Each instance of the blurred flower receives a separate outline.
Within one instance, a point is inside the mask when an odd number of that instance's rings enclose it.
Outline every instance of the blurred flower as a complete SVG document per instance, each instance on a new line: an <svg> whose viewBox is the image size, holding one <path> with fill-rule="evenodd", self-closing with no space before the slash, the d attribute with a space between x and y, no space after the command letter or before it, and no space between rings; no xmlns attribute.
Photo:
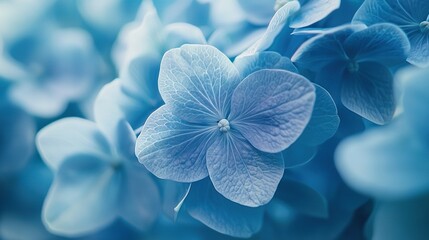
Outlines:
<svg viewBox="0 0 429 240"><path fill-rule="evenodd" d="M45 200L43 211L43 220L47 228L55 234L67 236L80 236L95 232L105 227L119 217L139 229L146 229L153 223L157 216L159 207L159 193L155 183L144 168L138 163L133 151L135 140L135 134L127 123L121 121L114 125L107 131L101 131L94 122L78 118L65 118L51 124L41 130L37 137L37 146L45 162L55 173L54 181Z"/></svg>

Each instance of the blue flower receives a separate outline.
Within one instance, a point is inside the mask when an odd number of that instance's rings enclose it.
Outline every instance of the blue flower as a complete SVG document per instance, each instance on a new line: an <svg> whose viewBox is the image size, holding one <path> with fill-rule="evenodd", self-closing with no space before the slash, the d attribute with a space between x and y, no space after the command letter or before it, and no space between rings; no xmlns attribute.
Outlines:
<svg viewBox="0 0 429 240"><path fill-rule="evenodd" d="M91 37L85 32L79 29L49 29L39 33L30 35L15 42L6 49L13 60L19 67L23 73L16 77L15 82L11 88L9 93L11 100L28 112L36 116L49 118L56 116L64 112L69 102L78 101L82 100L89 95L90 91L94 88L97 74L99 59L92 43Z"/></svg>
<svg viewBox="0 0 429 240"><path fill-rule="evenodd" d="M327 88L336 100L340 99L341 103L350 110L371 121L378 124L383 124L391 120L395 109L395 102L393 94L393 78L389 68L398 64L405 60L409 50L409 42L402 30L391 24L384 23L371 26L367 28L363 25L347 25L329 30L305 42L297 51L292 58L299 68L304 68L316 73L316 82Z"/></svg>
<svg viewBox="0 0 429 240"><path fill-rule="evenodd" d="M151 114L144 125L136 146L136 153L140 161L153 173L159 177L181 182L195 182L209 176L216 190L228 199L246 206L258 206L266 204L272 197L283 174L283 161L280 152L290 146L300 135L310 119L315 99L315 89L309 81L297 74L282 70L260 70L243 79L237 69L226 56L211 46L197 45L185 45L180 48L168 51L163 57L159 79L159 88L162 98L167 103Z"/></svg>
<svg viewBox="0 0 429 240"><path fill-rule="evenodd" d="M45 127L37 134L37 147L44 161L55 173L55 177L44 203L42 218L47 228L55 234L67 236L76 236L85 235L97 231L113 222L116 218L121 218L137 228L146 229L153 223L157 216L159 207L159 194L156 184L146 170L138 163L133 151L136 137L133 131L125 121L121 121L107 129L101 130L94 122L78 118L64 118Z"/></svg>
<svg viewBox="0 0 429 240"><path fill-rule="evenodd" d="M403 111L391 125L369 131L345 140L338 148L336 154L336 165L342 177L351 187L376 199L378 204L372 219L373 228L372 233L374 239L402 239L406 238L419 239L425 239L428 233L427 224L428 220L429 168L428 156L429 142L429 127L426 122L429 117L429 110L426 104L429 99L428 69L422 70L413 69L402 72L399 76L403 83L402 107Z"/></svg>
<svg viewBox="0 0 429 240"><path fill-rule="evenodd" d="M429 1L413 0L385 0L381 1L375 0L366 0L356 13L353 19L356 22L361 22L370 25L383 22L393 23L401 28L407 35L411 46L410 53L407 60L412 64L421 67L429 67L429 54L427 54L429 47Z"/></svg>

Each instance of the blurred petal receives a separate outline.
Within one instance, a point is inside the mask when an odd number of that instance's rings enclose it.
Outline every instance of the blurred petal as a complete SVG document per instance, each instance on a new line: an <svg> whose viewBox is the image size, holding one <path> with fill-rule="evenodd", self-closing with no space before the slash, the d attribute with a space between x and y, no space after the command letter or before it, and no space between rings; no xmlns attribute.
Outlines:
<svg viewBox="0 0 429 240"><path fill-rule="evenodd" d="M235 67L226 56L214 47L207 45L184 45L180 48L173 49L166 52L162 60L159 81L159 90L164 101L168 104L174 106L175 113L182 119L190 122L202 124L215 122L226 117L229 111L230 105L230 98L234 89L240 81L239 73Z"/></svg>
<svg viewBox="0 0 429 240"><path fill-rule="evenodd" d="M203 180L198 182L193 183L189 195L185 201L185 206L189 214L209 227L221 233L236 237L249 237L259 231L262 225L263 219L263 207L254 208L248 207L232 202L221 195L216 191L209 180Z"/></svg>
<svg viewBox="0 0 429 240"><path fill-rule="evenodd" d="M169 49L182 46L184 44L190 43L197 44L205 44L206 40L201 30L197 27L189 24L183 23L174 23L168 25L164 27L163 32L161 37L164 41L165 49Z"/></svg>
<svg viewBox="0 0 429 240"><path fill-rule="evenodd" d="M209 175L212 182L216 190L225 197L230 200L245 206L254 207L260 206L269 202L273 196L279 182L283 175L283 160L280 154L272 154L260 152L247 142L246 139L237 132L226 133L215 141L208 150L206 158Z"/></svg>
<svg viewBox="0 0 429 240"><path fill-rule="evenodd" d="M119 215L138 229L147 230L155 221L158 215L160 208L160 198L158 189L153 179L149 176L149 172L142 165L138 166L136 160L136 164L126 165L124 170L124 178L120 196L121 196Z"/></svg>
<svg viewBox="0 0 429 240"><path fill-rule="evenodd" d="M52 232L60 235L69 236L78 236L97 231L106 226L114 220L117 215L116 209L118 202L117 200L120 189L121 175L111 166L105 161L89 155L77 155L73 157L68 158L60 168L45 200L42 216L44 222L47 228Z"/></svg>
<svg viewBox="0 0 429 240"><path fill-rule="evenodd" d="M304 2L298 12L292 18L289 26L292 28L300 28L308 26L319 21L323 19L327 16L332 12L340 7L341 0L309 0Z"/></svg>
<svg viewBox="0 0 429 240"><path fill-rule="evenodd" d="M429 178L426 176L429 171L429 163L427 160L427 147L412 134L406 125L402 122L397 122L392 125L367 132L344 141L338 148L336 154L336 165L343 179L351 186L359 191L370 195L379 199L386 199L411 196L429 191Z"/></svg>
<svg viewBox="0 0 429 240"><path fill-rule="evenodd" d="M254 55L245 56L238 58L234 61L234 64L240 73L243 78L247 77L250 74L259 70L266 69L281 69L286 70L297 73L298 71L292 63L287 57L283 57L279 54L275 52L270 52L263 52L252 54Z"/></svg>
<svg viewBox="0 0 429 240"><path fill-rule="evenodd" d="M96 124L88 120L77 118L64 118L53 123L40 130L37 135L36 142L37 147L43 159L48 166L54 169L58 169L60 165L64 162L64 160L76 154L86 154L98 156L110 156L110 147L107 140L97 127Z"/></svg>
<svg viewBox="0 0 429 240"><path fill-rule="evenodd" d="M398 27L392 24L386 23L381 23L368 27L368 28L354 33L349 36L344 43L345 50L350 58L358 62L369 61L379 62L388 65L398 64L404 61L408 54L410 48L410 44L404 32Z"/></svg>
<svg viewBox="0 0 429 240"><path fill-rule="evenodd" d="M315 90L313 84L303 77L294 73L282 70L260 70L250 75L241 82L234 92L232 99L231 113L229 117L232 127L237 129L253 146L262 151L267 152L280 152L289 146L300 136L310 119L315 99Z"/></svg>
<svg viewBox="0 0 429 240"><path fill-rule="evenodd" d="M205 178L208 174L206 166L206 151L213 141L214 133L213 129L208 128L205 126L189 123L172 114L171 106L164 105L149 116L138 138L135 152L140 162L145 165L148 170L158 177L164 179L168 179L181 182L193 182Z"/></svg>
<svg viewBox="0 0 429 240"><path fill-rule="evenodd" d="M395 100L393 90L393 77L390 71L385 66L375 62L364 62L359 64L359 70L355 73L346 73L343 82L342 80L341 101L345 107L365 118L377 124L384 124L388 122L392 119L395 109Z"/></svg>
<svg viewBox="0 0 429 240"><path fill-rule="evenodd" d="M279 190L276 194L276 198L279 199L285 203L291 208L299 213L321 218L327 218L329 213L328 212L328 203L326 199L319 193L315 190L308 186L299 182L292 180L287 179L282 181L279 185Z"/></svg>
<svg viewBox="0 0 429 240"><path fill-rule="evenodd" d="M268 0L264 1L256 0L238 0L238 2L244 11L246 15L246 19L250 22L257 25L264 25L268 23L271 19L275 12L274 11L275 0Z"/></svg>
<svg viewBox="0 0 429 240"><path fill-rule="evenodd" d="M373 232L372 239L377 240L385 240L383 239L398 240L406 239L425 240L429 235L429 230L428 226L429 218L429 198L427 194L426 196L401 201L385 202L381 202L375 211Z"/></svg>

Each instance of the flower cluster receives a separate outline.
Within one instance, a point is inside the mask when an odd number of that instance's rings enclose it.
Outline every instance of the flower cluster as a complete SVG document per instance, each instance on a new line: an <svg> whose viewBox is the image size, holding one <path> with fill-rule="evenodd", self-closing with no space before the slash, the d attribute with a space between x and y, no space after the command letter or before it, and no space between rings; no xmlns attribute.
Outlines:
<svg viewBox="0 0 429 240"><path fill-rule="evenodd" d="M429 214L429 0L107 0L9 0L0 2L0 239L12 240L31 239L254 239L428 239Z"/></svg>

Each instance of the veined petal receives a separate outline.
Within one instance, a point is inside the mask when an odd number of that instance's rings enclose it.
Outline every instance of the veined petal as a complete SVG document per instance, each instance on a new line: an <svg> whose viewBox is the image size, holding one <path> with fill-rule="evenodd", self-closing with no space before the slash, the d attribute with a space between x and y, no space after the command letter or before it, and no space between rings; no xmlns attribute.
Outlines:
<svg viewBox="0 0 429 240"><path fill-rule="evenodd" d="M117 215L117 211L118 195L120 190L121 174L106 161L90 155L76 155L64 161L59 169L57 174L46 198L43 209L42 217L46 227L51 231L57 234L67 236L79 236L94 232L106 226L114 220Z"/></svg>
<svg viewBox="0 0 429 240"><path fill-rule="evenodd" d="M321 20L327 16L332 12L340 7L341 0L312 0L308 1L305 1L302 5L298 12L292 18L289 26L292 28L300 28L308 26Z"/></svg>
<svg viewBox="0 0 429 240"><path fill-rule="evenodd" d="M241 205L252 207L257 207L265 204L269 202L275 193L278 184L283 175L283 160L280 154L263 153L256 149L238 132L228 132L216 139L216 140L208 150L206 158L209 175L212 182L216 190L226 198Z"/></svg>
<svg viewBox="0 0 429 240"><path fill-rule="evenodd" d="M429 51L429 34L424 34L419 31L417 32L413 32L408 35L411 46L410 52L407 61L412 64L417 66L423 68L429 67L429 54L427 54Z"/></svg>
<svg viewBox="0 0 429 240"><path fill-rule="evenodd" d="M109 142L99 129L95 123L88 120L77 118L66 118L57 121L47 126L38 132L36 139L36 145L43 159L48 166L55 170L58 169L65 159L77 154L85 154L99 156L107 156L111 155Z"/></svg>
<svg viewBox="0 0 429 240"><path fill-rule="evenodd" d="M346 72L342 81L341 96L341 101L348 109L377 124L384 124L388 122L392 119L395 109L395 100L393 90L393 77L388 68L381 64L374 62L364 62L359 64L359 71L355 73Z"/></svg>
<svg viewBox="0 0 429 240"><path fill-rule="evenodd" d="M403 62L406 58L410 49L410 44L404 32L398 27L392 24L386 23L381 23L368 27L368 28L354 33L349 36L344 43L344 48L348 56L352 59L358 62L361 61L373 61L382 63L386 65L391 65Z"/></svg>
<svg viewBox="0 0 429 240"><path fill-rule="evenodd" d="M268 52L262 52L251 55L245 56L238 58L234 61L234 64L240 73L243 79L252 73L264 69L281 69L286 70L297 73L298 71L291 61L286 57L282 56L276 52L266 51Z"/></svg>
<svg viewBox="0 0 429 240"><path fill-rule="evenodd" d="M269 48L272 44L274 40L284 27L289 20L291 16L297 12L300 8L300 5L298 1L292 1L287 3L276 12L272 18L265 32L258 41L257 41L245 51L237 57L247 56L255 54L255 53L263 51Z"/></svg>
<svg viewBox="0 0 429 240"><path fill-rule="evenodd" d="M207 45L183 45L182 47L170 50L165 54L162 60L159 81L159 90L164 101L168 104L174 106L175 114L184 120L195 123L209 123L218 121L224 118L229 113L230 103L230 98L234 89L240 81L239 73L235 67L227 57L214 47Z"/></svg>
<svg viewBox="0 0 429 240"><path fill-rule="evenodd" d="M150 115L144 126L137 140L135 152L140 162L145 165L148 170L158 177L164 179L168 179L181 182L193 182L205 178L208 174L206 166L206 152L216 136L215 134L220 134L216 125L211 128L207 126L190 123L181 119L173 114L172 107L167 104L163 106Z"/></svg>
<svg viewBox="0 0 429 240"><path fill-rule="evenodd" d="M351 186L359 191L379 199L405 198L423 193L429 191L429 178L426 176L429 171L429 162L427 161L428 151L427 146L414 135L403 121L399 120L393 124L379 129L373 130L346 140L337 148L336 155L336 165L343 179Z"/></svg>
<svg viewBox="0 0 429 240"><path fill-rule="evenodd" d="M282 70L260 70L246 77L235 90L232 97L230 121L231 127L237 129L253 146L262 151L274 153L282 151L291 145L300 136L310 119L315 100L315 90L313 84L303 77L294 73Z"/></svg>
<svg viewBox="0 0 429 240"><path fill-rule="evenodd" d="M209 227L221 233L236 237L249 237L256 233L262 227L264 210L263 207L251 208L232 202L224 197L215 190L210 180L206 179L198 182L193 183L189 194L185 201L185 206L189 214Z"/></svg>

